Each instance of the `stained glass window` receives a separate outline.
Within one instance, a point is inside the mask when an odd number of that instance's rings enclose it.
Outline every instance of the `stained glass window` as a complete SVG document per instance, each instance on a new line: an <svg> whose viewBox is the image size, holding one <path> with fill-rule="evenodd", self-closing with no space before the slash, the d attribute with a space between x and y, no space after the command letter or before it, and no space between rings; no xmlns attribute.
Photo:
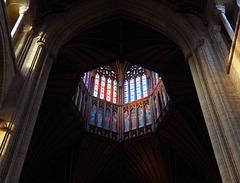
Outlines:
<svg viewBox="0 0 240 183"><path fill-rule="evenodd" d="M147 82L147 78L146 74L143 74L142 77L142 85L143 93L143 97L147 97L148 95Z"/></svg>
<svg viewBox="0 0 240 183"><path fill-rule="evenodd" d="M89 89L90 79L91 72L90 70L87 74L87 78L86 79L85 84L87 88L88 89Z"/></svg>
<svg viewBox="0 0 240 183"><path fill-rule="evenodd" d="M141 93L141 86L140 79L141 81L139 74L136 78L136 84L137 96L137 100L141 98L142 98Z"/></svg>
<svg viewBox="0 0 240 183"><path fill-rule="evenodd" d="M109 101L111 100L111 91L112 81L109 77L107 80L107 95L106 100Z"/></svg>
<svg viewBox="0 0 240 183"><path fill-rule="evenodd" d="M159 78L158 73L155 73L156 85L158 84Z"/></svg>
<svg viewBox="0 0 240 183"><path fill-rule="evenodd" d="M128 93L128 80L125 80L124 85L124 103L128 103L129 102Z"/></svg>
<svg viewBox="0 0 240 183"><path fill-rule="evenodd" d="M95 97L99 96L98 95L99 81L99 77L100 79L98 72L95 76L94 88L93 95Z"/></svg>
<svg viewBox="0 0 240 183"><path fill-rule="evenodd" d="M135 100L135 83L133 78L131 78L130 81L130 100L133 101Z"/></svg>
<svg viewBox="0 0 240 183"><path fill-rule="evenodd" d="M106 81L105 76L102 76L101 79L101 83L100 94L100 98L103 99L104 99L105 85L105 79Z"/></svg>
<svg viewBox="0 0 240 183"><path fill-rule="evenodd" d="M117 82L115 79L113 82L113 101L112 99L113 103L116 103L117 95Z"/></svg>

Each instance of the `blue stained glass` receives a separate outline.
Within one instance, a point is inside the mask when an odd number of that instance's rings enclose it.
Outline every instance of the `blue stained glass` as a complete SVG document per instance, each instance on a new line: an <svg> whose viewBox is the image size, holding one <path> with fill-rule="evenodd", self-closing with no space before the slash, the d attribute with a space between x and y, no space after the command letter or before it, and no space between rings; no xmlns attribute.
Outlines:
<svg viewBox="0 0 240 183"><path fill-rule="evenodd" d="M138 114L139 126L140 127L144 126L143 113L142 107L138 107L137 112L138 110Z"/></svg>
<svg viewBox="0 0 240 183"><path fill-rule="evenodd" d="M147 126L149 124L151 124L151 113L149 104L146 104L145 107L145 114L146 122Z"/></svg>
<svg viewBox="0 0 240 183"><path fill-rule="evenodd" d="M112 131L116 132L117 130L117 112L115 111L113 111L113 115L112 126Z"/></svg>
<svg viewBox="0 0 240 183"><path fill-rule="evenodd" d="M106 110L105 121L105 128L108 129L110 128L110 118L111 114L110 113L110 109L107 108Z"/></svg>
<svg viewBox="0 0 240 183"><path fill-rule="evenodd" d="M124 83L124 103L128 103L129 102L128 93L129 93L128 86L128 80L125 80Z"/></svg>
<svg viewBox="0 0 240 183"><path fill-rule="evenodd" d="M97 110L96 104L93 104L92 107L90 120L90 124L94 125L95 124L96 112L96 108Z"/></svg>
<svg viewBox="0 0 240 183"><path fill-rule="evenodd" d="M154 100L156 112L156 116L158 119L159 115L159 108L156 100L156 96L154 99Z"/></svg>
<svg viewBox="0 0 240 183"><path fill-rule="evenodd" d="M137 96L137 100L142 98L141 89L141 80L140 76L137 76L136 79L136 90Z"/></svg>
<svg viewBox="0 0 240 183"><path fill-rule="evenodd" d="M132 109L131 112L131 119L132 125L132 129L136 129L137 127L137 121L135 109Z"/></svg>
<svg viewBox="0 0 240 183"><path fill-rule="evenodd" d="M135 81L132 77L130 80L130 98L131 102L135 100Z"/></svg>
<svg viewBox="0 0 240 183"><path fill-rule="evenodd" d="M129 131L129 114L127 110L124 112L124 125L125 129L124 127L125 130L126 131L124 132Z"/></svg>
<svg viewBox="0 0 240 183"><path fill-rule="evenodd" d="M147 97L148 95L147 81L147 77L146 74L143 74L142 77L142 85L143 93L143 97Z"/></svg>
<svg viewBox="0 0 240 183"><path fill-rule="evenodd" d="M98 114L98 118L97 125L100 127L102 127L103 123L103 115L104 111L103 107L100 106L99 109Z"/></svg>

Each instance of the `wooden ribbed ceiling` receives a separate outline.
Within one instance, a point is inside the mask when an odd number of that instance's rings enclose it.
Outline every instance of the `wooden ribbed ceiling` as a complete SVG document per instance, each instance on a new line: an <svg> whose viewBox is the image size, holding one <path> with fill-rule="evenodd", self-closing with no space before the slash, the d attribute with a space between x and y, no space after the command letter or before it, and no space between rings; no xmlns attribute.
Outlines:
<svg viewBox="0 0 240 183"><path fill-rule="evenodd" d="M58 57L52 68L32 138L19 182L26 183L31 182L48 183L71 182L75 183L84 182L153 182L176 183L180 182L203 183L221 182L220 175L218 170L206 127L189 67L184 58L178 45L165 36L156 31L127 19L126 17L118 16L109 21L81 33L68 42L60 49ZM139 65L157 72L161 75L172 102L172 107L167 118L162 122L156 132L143 137L121 142L114 141L88 133L84 130L79 119L75 116L69 103L82 73L121 59L127 60L133 64Z"/></svg>

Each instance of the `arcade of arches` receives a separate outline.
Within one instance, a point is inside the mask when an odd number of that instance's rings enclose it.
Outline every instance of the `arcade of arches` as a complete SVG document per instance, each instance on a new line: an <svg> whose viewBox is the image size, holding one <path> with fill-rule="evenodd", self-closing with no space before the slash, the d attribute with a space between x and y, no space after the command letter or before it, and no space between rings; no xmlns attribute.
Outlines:
<svg viewBox="0 0 240 183"><path fill-rule="evenodd" d="M0 18L0 67L0 182L40 183L91 182L125 182L204 183L223 182L235 183L240 182L240 115L239 30L239 1L227 0L223 1L203 0L192 1L186 0L166 0L160 1L138 0L120 1L102 0L74 0L64 1L32 0L28 1L10 0L2 1L0 11L3 16Z"/></svg>

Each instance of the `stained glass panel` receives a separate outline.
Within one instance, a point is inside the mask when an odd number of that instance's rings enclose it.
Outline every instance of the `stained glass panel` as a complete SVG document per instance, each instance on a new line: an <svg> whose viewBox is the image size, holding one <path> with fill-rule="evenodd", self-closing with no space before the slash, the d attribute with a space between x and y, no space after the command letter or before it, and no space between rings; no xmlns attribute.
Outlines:
<svg viewBox="0 0 240 183"><path fill-rule="evenodd" d="M158 73L155 73L156 85L158 84L159 78Z"/></svg>
<svg viewBox="0 0 240 183"><path fill-rule="evenodd" d="M98 72L95 76L94 87L93 96L96 97L98 96L99 80L100 76L99 76Z"/></svg>
<svg viewBox="0 0 240 183"><path fill-rule="evenodd" d="M135 83L133 78L131 78L130 81L130 100L133 101L135 100Z"/></svg>
<svg viewBox="0 0 240 183"><path fill-rule="evenodd" d="M117 130L117 112L115 111L113 111L113 115L112 126L112 131L116 132Z"/></svg>
<svg viewBox="0 0 240 183"><path fill-rule="evenodd" d="M139 127L145 126L144 125L143 112L142 107L138 107L137 111L138 111Z"/></svg>
<svg viewBox="0 0 240 183"><path fill-rule="evenodd" d="M105 82L106 80L105 76L103 76L101 77L101 81L100 94L100 98L103 99L104 99L105 86Z"/></svg>
<svg viewBox="0 0 240 183"><path fill-rule="evenodd" d="M107 108L106 110L105 121L105 128L108 129L110 128L110 118L111 114L110 113L110 109Z"/></svg>
<svg viewBox="0 0 240 183"><path fill-rule="evenodd" d="M116 103L117 99L117 82L115 79L113 82L113 103Z"/></svg>
<svg viewBox="0 0 240 183"><path fill-rule="evenodd" d="M124 103L128 103L129 102L128 93L128 80L125 80L124 85Z"/></svg>
<svg viewBox="0 0 240 183"><path fill-rule="evenodd" d="M103 118L104 110L102 106L100 106L99 109L98 113L98 117L97 126L102 127L103 123Z"/></svg>
<svg viewBox="0 0 240 183"><path fill-rule="evenodd" d="M147 126L149 124L151 124L151 113L149 104L146 104L145 107L145 114L146 122Z"/></svg>
<svg viewBox="0 0 240 183"><path fill-rule="evenodd" d="M136 79L136 84L137 96L137 100L142 98L141 93L141 86L140 79L141 81L140 76L137 76Z"/></svg>
<svg viewBox="0 0 240 183"><path fill-rule="evenodd" d="M129 114L127 110L124 112L124 128L125 132L128 131L129 131Z"/></svg>
<svg viewBox="0 0 240 183"><path fill-rule="evenodd" d="M107 95L106 100L109 101L111 100L111 88L112 84L111 86L112 82L112 81L109 77L107 80Z"/></svg>
<svg viewBox="0 0 240 183"><path fill-rule="evenodd" d="M148 93L147 84L147 78L146 74L143 74L142 77L142 85L143 93L143 97L147 97Z"/></svg>
<svg viewBox="0 0 240 183"><path fill-rule="evenodd" d="M91 71L89 71L88 73L87 71L87 76L85 84L87 88L88 89L89 89L90 79Z"/></svg>
<svg viewBox="0 0 240 183"><path fill-rule="evenodd" d="M131 119L132 125L132 129L136 129L137 127L137 121L135 109L132 109L131 112Z"/></svg>
<svg viewBox="0 0 240 183"><path fill-rule="evenodd" d="M159 109L158 104L155 96L154 100L156 112L156 116L158 119L159 115Z"/></svg>
<svg viewBox="0 0 240 183"><path fill-rule="evenodd" d="M91 111L90 124L94 125L95 124L96 112L97 107L95 103L94 105L93 103Z"/></svg>

